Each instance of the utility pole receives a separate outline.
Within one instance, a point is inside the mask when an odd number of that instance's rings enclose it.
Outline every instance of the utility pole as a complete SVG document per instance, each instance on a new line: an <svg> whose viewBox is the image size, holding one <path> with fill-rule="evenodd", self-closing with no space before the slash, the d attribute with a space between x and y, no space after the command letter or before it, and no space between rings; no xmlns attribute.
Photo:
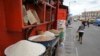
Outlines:
<svg viewBox="0 0 100 56"><path fill-rule="evenodd" d="M86 13L86 9L84 9L84 13L85 19L86 22L86 16L87 18Z"/></svg>

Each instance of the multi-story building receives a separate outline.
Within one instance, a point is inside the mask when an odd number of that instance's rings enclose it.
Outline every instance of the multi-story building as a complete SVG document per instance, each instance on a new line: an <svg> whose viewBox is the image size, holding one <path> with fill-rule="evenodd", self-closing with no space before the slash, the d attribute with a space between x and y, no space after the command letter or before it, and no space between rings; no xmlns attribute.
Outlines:
<svg viewBox="0 0 100 56"><path fill-rule="evenodd" d="M86 19L93 19L100 18L100 11L86 11L82 13L82 17Z"/></svg>

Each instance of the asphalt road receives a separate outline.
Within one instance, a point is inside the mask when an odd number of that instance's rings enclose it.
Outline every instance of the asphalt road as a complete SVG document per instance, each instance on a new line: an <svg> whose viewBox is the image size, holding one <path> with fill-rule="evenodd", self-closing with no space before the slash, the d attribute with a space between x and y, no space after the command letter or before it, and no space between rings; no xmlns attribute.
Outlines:
<svg viewBox="0 0 100 56"><path fill-rule="evenodd" d="M65 35L64 33L65 36L64 47L59 48L61 47L58 48L59 52L58 50L58 55L56 56L100 56L100 27L95 26L91 25L89 26L91 27L86 27L84 36L83 37L83 44L80 44L77 40L75 36L76 36L76 32L80 24L80 22L72 22L72 23L69 28L67 28Z"/></svg>
<svg viewBox="0 0 100 56"><path fill-rule="evenodd" d="M75 45L77 49L77 53L78 55L76 56L100 56L100 27L95 26L91 25L89 26L91 27L86 27L84 36L83 37L83 44L80 44L76 39L75 41ZM75 30L79 24L77 23L72 24L75 26L73 26L74 30Z"/></svg>

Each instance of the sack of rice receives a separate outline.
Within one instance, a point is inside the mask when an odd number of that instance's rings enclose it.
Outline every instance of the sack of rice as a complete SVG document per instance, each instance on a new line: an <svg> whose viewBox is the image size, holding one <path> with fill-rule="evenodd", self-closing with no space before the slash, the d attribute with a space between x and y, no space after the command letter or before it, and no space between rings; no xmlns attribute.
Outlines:
<svg viewBox="0 0 100 56"><path fill-rule="evenodd" d="M22 40L6 48L4 52L6 56L38 56L44 53L46 49L45 46L42 45L42 44L31 42L26 40Z"/></svg>
<svg viewBox="0 0 100 56"><path fill-rule="evenodd" d="M27 10L27 14L28 18L30 24L34 24L38 22L37 21L31 10Z"/></svg>
<svg viewBox="0 0 100 56"><path fill-rule="evenodd" d="M29 24L28 23L28 18L26 9L24 5L23 6L23 20L25 25Z"/></svg>

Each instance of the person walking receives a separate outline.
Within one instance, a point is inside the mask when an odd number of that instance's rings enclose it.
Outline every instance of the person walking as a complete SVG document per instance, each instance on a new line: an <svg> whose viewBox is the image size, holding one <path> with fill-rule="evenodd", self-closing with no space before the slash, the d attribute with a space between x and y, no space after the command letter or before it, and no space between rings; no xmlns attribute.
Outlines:
<svg viewBox="0 0 100 56"><path fill-rule="evenodd" d="M68 25L72 24L71 23L69 19L68 21Z"/></svg>
<svg viewBox="0 0 100 56"><path fill-rule="evenodd" d="M85 27L86 25L86 21L82 21L82 23Z"/></svg>
<svg viewBox="0 0 100 56"><path fill-rule="evenodd" d="M88 28L90 23L89 22L89 18L87 21L87 24Z"/></svg>
<svg viewBox="0 0 100 56"><path fill-rule="evenodd" d="M59 34L60 39L59 40L59 44L63 43L64 37L64 29L63 28L59 28L60 33Z"/></svg>
<svg viewBox="0 0 100 56"><path fill-rule="evenodd" d="M81 45L82 43L82 39L84 32L85 27L83 22L82 22L77 31L79 35L79 37L78 42L79 40Z"/></svg>

